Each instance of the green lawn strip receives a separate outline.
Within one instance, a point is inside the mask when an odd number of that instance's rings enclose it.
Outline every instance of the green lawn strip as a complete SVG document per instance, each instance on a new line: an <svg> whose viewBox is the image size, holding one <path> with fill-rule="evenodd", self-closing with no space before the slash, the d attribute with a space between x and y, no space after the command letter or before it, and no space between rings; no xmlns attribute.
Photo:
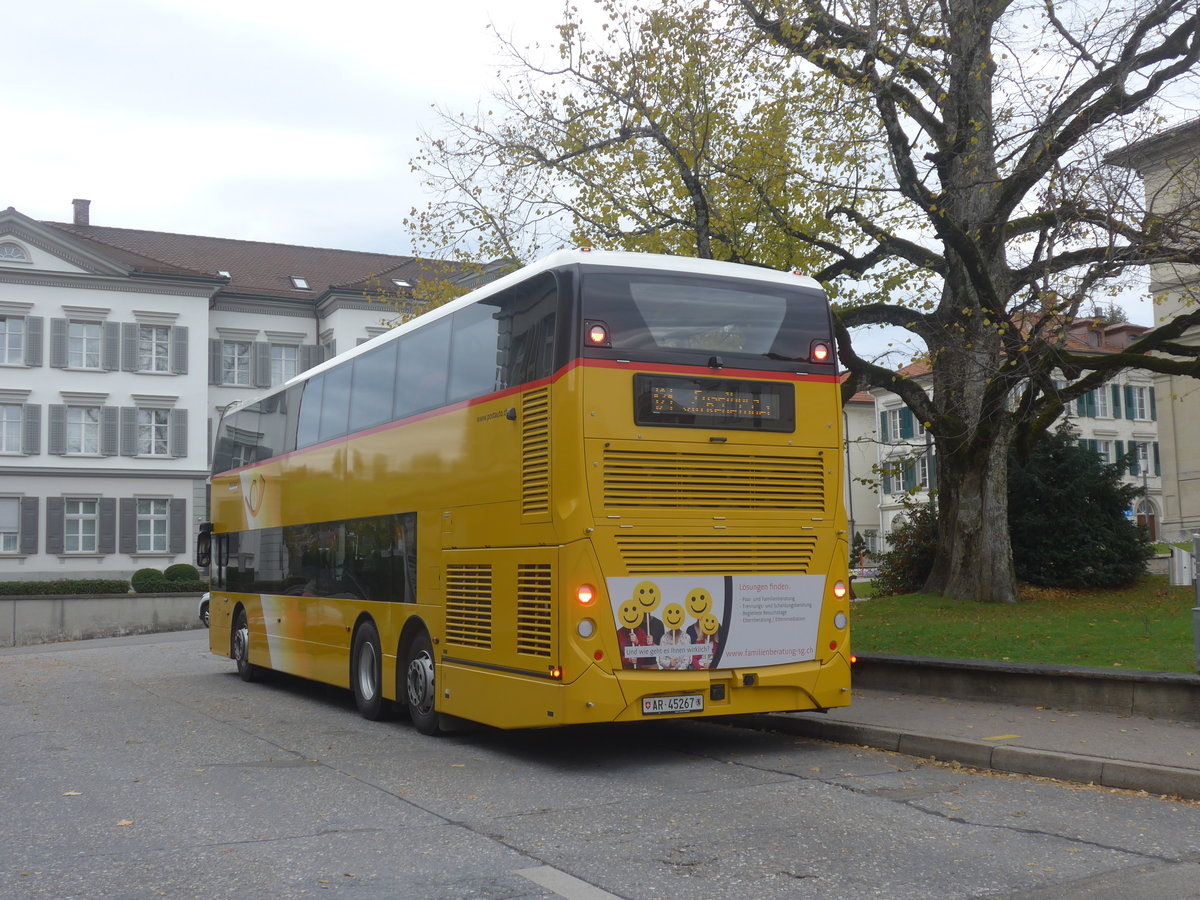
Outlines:
<svg viewBox="0 0 1200 900"><path fill-rule="evenodd" d="M988 604L950 600L939 595L913 594L855 603L852 610L853 649L858 654L874 653L1191 673L1196 672L1192 614L1196 599L1193 587L1170 587L1165 576L1147 576L1125 590L1077 591L1024 587L1025 600L1017 604Z"/></svg>

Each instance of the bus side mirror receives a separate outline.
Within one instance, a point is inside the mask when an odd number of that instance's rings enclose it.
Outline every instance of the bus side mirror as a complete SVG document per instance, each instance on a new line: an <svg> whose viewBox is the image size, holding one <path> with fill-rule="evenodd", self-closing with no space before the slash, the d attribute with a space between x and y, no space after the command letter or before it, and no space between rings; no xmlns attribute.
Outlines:
<svg viewBox="0 0 1200 900"><path fill-rule="evenodd" d="M212 523L202 523L197 538L196 559L196 563L199 568L208 568L211 562L212 534Z"/></svg>

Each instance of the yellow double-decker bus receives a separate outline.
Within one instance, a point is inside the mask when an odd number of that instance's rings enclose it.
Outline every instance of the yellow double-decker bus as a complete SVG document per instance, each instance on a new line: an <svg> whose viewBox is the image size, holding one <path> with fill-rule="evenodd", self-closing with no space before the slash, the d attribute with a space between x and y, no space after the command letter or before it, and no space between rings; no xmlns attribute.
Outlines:
<svg viewBox="0 0 1200 900"><path fill-rule="evenodd" d="M211 523L201 531L201 563L212 562L210 649L234 660L243 679L269 668L350 689L363 716L377 719L398 703L421 732L435 734L454 717L506 728L829 708L849 703L848 548L842 490L840 397L828 301L815 281L795 274L695 259L582 250L558 252L357 347L224 414L214 446Z"/></svg>

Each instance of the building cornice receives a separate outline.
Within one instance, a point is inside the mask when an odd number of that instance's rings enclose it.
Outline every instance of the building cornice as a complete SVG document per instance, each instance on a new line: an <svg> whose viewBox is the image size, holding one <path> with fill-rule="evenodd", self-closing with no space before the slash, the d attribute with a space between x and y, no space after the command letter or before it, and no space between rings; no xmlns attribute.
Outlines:
<svg viewBox="0 0 1200 900"><path fill-rule="evenodd" d="M182 282L159 284L147 281L140 277L135 280L129 276L115 278L91 274L56 273L43 271L31 272L0 268L0 283L29 286L92 290L154 295L167 295L208 300L218 286L214 285L195 286Z"/></svg>
<svg viewBox="0 0 1200 900"><path fill-rule="evenodd" d="M126 477L168 479L207 479L211 473L207 468L202 470L186 469L177 470L122 468L76 467L59 469L41 466L2 466L0 470L5 475L32 477L88 478L105 477Z"/></svg>

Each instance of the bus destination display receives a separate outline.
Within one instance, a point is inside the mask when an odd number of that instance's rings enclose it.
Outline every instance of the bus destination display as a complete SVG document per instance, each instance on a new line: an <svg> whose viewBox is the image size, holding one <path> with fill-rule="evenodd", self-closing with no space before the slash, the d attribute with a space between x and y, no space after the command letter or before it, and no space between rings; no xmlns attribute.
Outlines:
<svg viewBox="0 0 1200 900"><path fill-rule="evenodd" d="M634 380L635 420L638 425L648 425L790 432L795 428L794 386L788 383L648 374L636 374Z"/></svg>

